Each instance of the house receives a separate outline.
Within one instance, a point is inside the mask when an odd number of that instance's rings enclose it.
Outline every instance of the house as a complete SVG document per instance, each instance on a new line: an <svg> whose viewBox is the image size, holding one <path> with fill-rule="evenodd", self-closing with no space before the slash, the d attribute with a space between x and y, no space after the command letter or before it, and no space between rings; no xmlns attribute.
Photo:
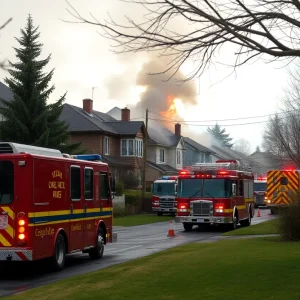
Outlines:
<svg viewBox="0 0 300 300"><path fill-rule="evenodd" d="M8 101L12 99L13 98L13 94L9 88L10 87L7 87L4 83L0 82L0 99L2 99Z"/></svg>
<svg viewBox="0 0 300 300"><path fill-rule="evenodd" d="M141 172L143 164L143 141L146 133L145 126L143 121L130 121L130 110L126 108L121 109L121 120L117 120L109 115L101 112L93 110L93 100L89 99L84 99L82 108L68 104L64 104L64 108L60 118L68 124L71 137L71 143L81 142L82 147L89 153L96 153L102 155L103 161L109 164L117 180L122 176L131 171L131 175L137 176L139 182L141 179Z"/></svg>
<svg viewBox="0 0 300 300"><path fill-rule="evenodd" d="M148 131L149 138L148 142L147 155L147 160L146 179L147 185L157 179L163 175L178 175L178 170L183 168L184 163L183 162L185 147L184 139L181 135L181 124L175 124L175 134L168 129L162 126L157 125L149 126Z"/></svg>
<svg viewBox="0 0 300 300"><path fill-rule="evenodd" d="M183 139L184 139L186 150L184 154L184 166L189 166L196 163L211 163L213 155L215 155L215 152L208 148L200 144L188 137L184 137Z"/></svg>

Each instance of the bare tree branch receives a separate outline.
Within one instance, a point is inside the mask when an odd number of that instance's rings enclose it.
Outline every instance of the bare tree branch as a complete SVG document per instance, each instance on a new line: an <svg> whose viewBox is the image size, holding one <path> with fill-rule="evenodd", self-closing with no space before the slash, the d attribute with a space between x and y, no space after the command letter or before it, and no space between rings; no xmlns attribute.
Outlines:
<svg viewBox="0 0 300 300"><path fill-rule="evenodd" d="M90 20L84 17L66 0L69 7L68 11L75 20L74 23L83 23L98 26L102 29L100 35L113 41L112 49L116 53L156 51L163 56L169 56L172 60L165 70L155 74L164 74L172 70L172 76L176 74L180 66L191 59L196 67L186 81L200 76L214 61L216 52L221 50L223 46L229 44L237 47L234 53L236 57L232 66L234 69L256 58L271 61L282 59L290 60L300 56L300 2L296 0L253 0L253 4L245 4L246 1L240 0L130 0L124 1L146 8L148 12L144 22L139 23L127 17L127 25L118 24L111 18L107 21L99 21L92 14ZM183 25L178 25L178 32L171 30L172 26L171 21Z"/></svg>
<svg viewBox="0 0 300 300"><path fill-rule="evenodd" d="M278 114L270 118L265 130L263 137L264 142L263 145L264 149L278 157L284 159L289 159L295 163L299 168L300 164L300 70L300 63L298 62L296 71L290 71L290 83L288 87L285 91L285 95L282 99L282 106L281 110L283 114L279 118Z"/></svg>
<svg viewBox="0 0 300 300"><path fill-rule="evenodd" d="M6 27L12 20L12 18L9 18L4 24L0 25L0 31ZM0 69L5 69L6 65L5 67L5 63L4 61L0 61Z"/></svg>

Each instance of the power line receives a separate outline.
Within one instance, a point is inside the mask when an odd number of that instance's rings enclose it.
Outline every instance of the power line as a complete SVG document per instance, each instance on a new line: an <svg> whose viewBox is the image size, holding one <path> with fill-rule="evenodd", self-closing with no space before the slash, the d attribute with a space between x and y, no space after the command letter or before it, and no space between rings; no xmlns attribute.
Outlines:
<svg viewBox="0 0 300 300"><path fill-rule="evenodd" d="M288 111L277 113L270 114L257 116L245 117L228 119L210 120L190 120L185 122L199 122L197 123L204 122L222 122L238 120L254 119L257 118L269 117L277 115L289 113L298 111L299 113L300 111L299 109L295 109L295 110ZM182 121L174 119L164 116L160 113L155 112L155 111L152 110L148 112L150 112L165 118L174 122L178 122L178 123L182 122Z"/></svg>

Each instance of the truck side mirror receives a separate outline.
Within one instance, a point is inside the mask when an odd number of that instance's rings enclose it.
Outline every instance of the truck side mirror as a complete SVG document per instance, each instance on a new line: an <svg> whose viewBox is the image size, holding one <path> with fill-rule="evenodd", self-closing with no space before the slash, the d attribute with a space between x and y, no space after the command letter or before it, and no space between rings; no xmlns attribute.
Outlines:
<svg viewBox="0 0 300 300"><path fill-rule="evenodd" d="M175 193L174 193L176 197L177 193L177 186L179 185L175 184Z"/></svg>
<svg viewBox="0 0 300 300"><path fill-rule="evenodd" d="M234 182L232 185L232 195L235 196L236 196L236 185Z"/></svg>

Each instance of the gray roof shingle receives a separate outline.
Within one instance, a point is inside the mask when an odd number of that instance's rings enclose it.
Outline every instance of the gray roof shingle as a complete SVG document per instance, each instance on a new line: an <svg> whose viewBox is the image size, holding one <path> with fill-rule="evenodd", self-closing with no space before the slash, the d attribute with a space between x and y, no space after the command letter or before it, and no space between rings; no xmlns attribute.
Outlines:
<svg viewBox="0 0 300 300"><path fill-rule="evenodd" d="M0 98L7 101L11 100L13 97L13 93L11 91L4 83L0 82Z"/></svg>
<svg viewBox="0 0 300 300"><path fill-rule="evenodd" d="M214 151L202 145L191 139L187 137L185 137L183 138L185 143L191 146L197 150L202 152L206 152L209 153L214 154Z"/></svg>
<svg viewBox="0 0 300 300"><path fill-rule="evenodd" d="M178 170L166 164L157 164L151 161L147 161L147 163L148 165L156 168L160 170L161 170L162 173L175 175L178 174Z"/></svg>
<svg viewBox="0 0 300 300"><path fill-rule="evenodd" d="M156 144L163 145L169 147L173 147L177 146L181 138L180 136L177 136L168 129L164 127L160 126L161 127L156 126L154 127L149 127L148 130L149 138L150 136L149 144Z"/></svg>
<svg viewBox="0 0 300 300"><path fill-rule="evenodd" d="M109 133L115 135L136 135L139 130L143 127L144 123L141 121L117 121L116 119L105 113L93 111L91 116L87 113L81 108L68 104L64 104L64 108L62 113L59 119L66 122L69 126L69 130L72 132L104 132Z"/></svg>

